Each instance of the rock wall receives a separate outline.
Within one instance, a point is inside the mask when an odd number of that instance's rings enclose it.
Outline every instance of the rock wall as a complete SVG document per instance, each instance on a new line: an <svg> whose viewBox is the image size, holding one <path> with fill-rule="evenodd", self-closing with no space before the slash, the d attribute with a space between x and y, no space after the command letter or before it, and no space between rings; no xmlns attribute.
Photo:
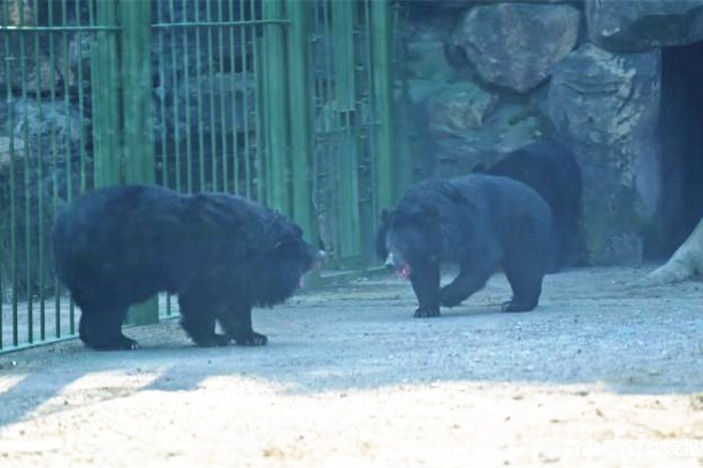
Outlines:
<svg viewBox="0 0 703 468"><path fill-rule="evenodd" d="M703 209L683 208L685 190L674 187L684 179L668 175L682 170L686 163L669 161L672 152L662 150L676 145L668 133L691 116L662 107L662 47L686 46L703 39L703 0L670 1L664 0L634 1L608 0L557 1L503 1L483 2L450 0L427 2L403 2L407 15L406 62L403 69L408 82L411 104L427 117L415 119L427 125L414 127L415 139L429 142L417 148L432 148L431 154L413 155L414 160L432 159L421 166L432 170L416 171L419 178L435 175L446 176L469 172L478 164L489 164L516 148L544 136L570 147L580 164L584 182L584 224L591 264L625 264L641 262L646 251L664 254L674 248L682 232L692 228ZM670 227L680 221L665 213L694 209L685 226ZM663 113L674 120L667 125L662 124ZM688 134L703 131L694 127Z"/></svg>
<svg viewBox="0 0 703 468"><path fill-rule="evenodd" d="M695 109L703 106L703 97L696 98L703 76L703 66L691 67L703 53L697 45L703 38L703 0L664 1L578 0L513 1L427 0L399 2L408 19L398 38L402 56L400 72L406 86L398 96L407 112L398 117L399 133L409 142L415 178L470 172L476 164L486 164L537 138L550 137L569 147L577 158L584 176L584 223L591 261L595 264L639 263L646 248L666 255L687 233L702 214L703 158L696 149L703 141L703 116ZM5 31L0 44L0 172L0 247L7 253L12 246L18 253L18 268L33 264L31 275L16 270L17 277L30 279L15 287L24 296L40 290L37 281L52 276L51 258L42 259L43 273L35 245L43 245L56 207L82 186L91 186L92 158L91 50L95 33L18 34ZM255 122L250 47L256 27L243 35L225 36L222 50L218 36L209 50L207 33L187 29L156 32L152 52L157 163L174 170L173 154L196 150L197 140L186 137L201 131L205 141L226 142L227 152L239 154L238 165L255 156L255 147L243 148ZM86 25L89 19L88 1L67 0L65 9L49 8L49 1L0 0L0 25ZM206 2L154 2L153 16L158 22L203 20L209 10ZM236 0L213 13L221 21L251 19L260 12L241 10ZM12 262L6 254L0 262L0 275L7 286ZM330 68L319 60L330 54L318 53L313 55L315 70ZM330 47L330 39L320 34L314 47ZM171 184L180 174L164 174ZM222 112L233 107L237 113Z"/></svg>

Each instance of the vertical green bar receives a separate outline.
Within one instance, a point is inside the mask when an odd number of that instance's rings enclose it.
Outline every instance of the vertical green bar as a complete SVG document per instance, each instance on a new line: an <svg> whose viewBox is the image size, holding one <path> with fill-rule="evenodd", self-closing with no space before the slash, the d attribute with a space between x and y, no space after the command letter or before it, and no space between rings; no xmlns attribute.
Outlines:
<svg viewBox="0 0 703 468"><path fill-rule="evenodd" d="M222 176L221 186L223 191L228 192L232 190L234 186L230 186L229 175L229 163L228 147L226 115L224 101L219 104L220 114L220 127L219 131L221 136L220 143L221 147L220 152L222 159L222 168L221 172ZM226 71L225 67L224 50L225 45L223 31L224 27L220 25L217 29L218 64L219 74L219 81L220 85L219 90L222 97L225 97L225 79ZM223 8L224 0L218 0L217 5L217 22L221 23L224 21L223 16ZM212 93L214 96L214 88Z"/></svg>
<svg viewBox="0 0 703 468"><path fill-rule="evenodd" d="M87 187L86 163L88 156L86 153L86 144L85 146L86 137L85 133L86 129L85 125L81 124L78 129L79 135L79 157L80 179L80 191L84 192ZM81 122L87 120L85 114L85 95L83 69L84 68L80 60L77 67L77 74L78 106L81 118ZM74 2L74 14L78 25L81 26L81 6L79 2ZM86 33L77 33L81 35Z"/></svg>
<svg viewBox="0 0 703 468"><path fill-rule="evenodd" d="M167 86L166 81L164 60L166 56L164 46L164 37L167 32L163 29L157 32L158 65L159 97L159 106L158 111L161 122L159 139L160 143L160 151L159 158L161 166L161 185L165 187L170 187L169 178L169 157L167 133L166 101L165 97ZM155 5L157 15L156 22L163 23L163 14L161 5Z"/></svg>
<svg viewBox="0 0 703 468"><path fill-rule="evenodd" d="M94 179L96 187L113 185L121 181L120 145L119 138L120 132L118 62L118 55L117 38L114 31L99 30L96 34L91 52L91 72L93 116L94 148ZM110 0L96 0L95 13L97 24L105 26L113 26L117 24L117 2Z"/></svg>
<svg viewBox="0 0 703 468"><path fill-rule="evenodd" d="M58 161L59 153L57 149L57 131L51 130L50 136L51 168L53 175L53 191L52 195L53 207L55 211L58 209L60 201L59 185L58 178ZM62 333L62 297L61 292L62 286L57 277L54 275L55 296L54 300L55 314L55 337L61 337ZM57 98L57 92L55 83L57 83L55 67L51 67L49 74L49 97L51 105L55 105ZM48 43L49 63L56 63L54 58L55 40L54 42L55 34L49 32ZM47 3L48 17L54 18L53 2ZM93 2L89 2L89 14L91 25L94 20L94 15ZM69 320L75 318L73 314L75 310L71 305L71 301L69 301ZM74 331L74 321L70 321L69 328ZM70 193L65 196L70 200ZM49 24L53 25L53 21Z"/></svg>
<svg viewBox="0 0 703 468"><path fill-rule="evenodd" d="M356 54L357 60L357 86L360 90L359 95L360 114L357 120L360 167L359 176L359 184L360 196L359 201L360 225L369 227L361 230L360 236L362 259L362 265L366 267L377 264L375 250L375 230L371 227L375 226L377 217L375 207L373 176L372 169L374 165L374 127L375 117L373 111L373 101L371 93L373 78L373 72L371 65L372 50L371 45L370 6L371 0L363 0L363 8L360 13L361 18L359 31L359 35L355 42L364 46L357 48Z"/></svg>
<svg viewBox="0 0 703 468"><path fill-rule="evenodd" d="M24 143L24 148L22 160L22 170L23 176L22 181L24 197L21 203L24 207L24 222L22 228L24 254L24 267L20 269L19 274L25 276L21 279L24 283L27 297L25 307L27 322L27 343L33 343L33 302L31 290L32 278L31 264L32 260L31 251L32 240L31 233L33 225L31 217L31 200L28 192L30 184L30 160L31 156L29 148L29 123L28 119L29 109L29 102L26 83L28 84L26 32L21 30L19 37L20 77L23 84L21 88L22 116L22 139ZM23 13L19 19L19 27L25 27L25 21L32 21L29 17L25 18ZM16 288L14 294L16 302L21 297ZM19 320L16 325L19 326Z"/></svg>
<svg viewBox="0 0 703 468"><path fill-rule="evenodd" d="M193 193L194 189L193 182L193 157L192 152L193 148L192 139L191 99L190 68L191 63L189 41L188 35L190 28L181 28L183 53L182 57L183 83L182 90L185 109L184 118L185 116L185 137L186 141L185 162L187 193ZM185 2L181 2L182 13L184 17L183 22L189 22L186 16L187 9ZM174 22L176 17L171 17Z"/></svg>
<svg viewBox="0 0 703 468"><path fill-rule="evenodd" d="M120 21L122 29L121 37L122 81L122 97L124 120L124 160L125 182L153 184L155 179L155 163L153 133L152 84L150 47L151 41L151 29L150 2L128 0L120 2Z"/></svg>
<svg viewBox="0 0 703 468"><path fill-rule="evenodd" d="M174 166L175 180L175 190L179 192L183 191L182 184L182 165L180 123L180 113L179 111L180 105L173 105L174 133L174 156L175 162ZM178 72L176 52L176 43L177 35L174 27L169 29L171 63L170 67L172 74L171 88L174 95L173 99L175 103L178 103ZM171 22L175 22L175 9L174 0L169 0L169 13L167 16Z"/></svg>
<svg viewBox="0 0 703 468"><path fill-rule="evenodd" d="M45 296L45 276L44 272L45 268L45 234L44 229L45 225L44 214L44 190L41 184L36 187L37 207L39 217L37 225L38 231L38 265L37 272L39 276L39 314L40 340L46 340L46 319ZM43 154L42 145L38 145L37 169L37 176L39 180L44 180L43 167L46 156ZM42 95L41 84L43 82L41 69L38 66L35 84L35 99L40 100ZM33 38L34 46L34 57L35 63L39 63L41 55L39 43L40 34L35 34ZM38 8L38 1L34 0L34 21L36 25L39 21ZM43 113L40 113L40 118L44 118Z"/></svg>
<svg viewBox="0 0 703 468"><path fill-rule="evenodd" d="M73 159L70 153L64 157L64 166L66 174L66 191L69 195L73 194ZM67 71L69 52L69 38L67 31L63 30L61 34L61 60L66 68L64 70L65 76L70 76ZM68 79L62 80L62 91L64 112L69 116L71 113L71 92ZM72 123L72 119L66 118L66 128L64 133L64 144L66 148L71 148ZM69 329L71 333L75 333L75 308L72 302L69 305ZM68 13L67 0L63 0L60 7L61 11L61 25L68 25Z"/></svg>
<svg viewBox="0 0 703 468"><path fill-rule="evenodd" d="M376 129L377 135L375 139L376 146L375 157L374 177L377 209L388 207L394 202L397 195L398 186L394 140L393 123L391 44L392 32L391 25L390 0L377 0L371 2L371 27L373 82L373 93L374 113L377 117L378 125Z"/></svg>
<svg viewBox="0 0 703 468"><path fill-rule="evenodd" d="M309 79L310 73L309 36L309 20L313 6L311 2L288 0L291 23L288 37L289 75L289 110L291 153L291 173L293 181L292 214L296 222L301 225L309 242L318 239L317 226L312 208L312 189L313 185L311 123L312 96Z"/></svg>
<svg viewBox="0 0 703 468"><path fill-rule="evenodd" d="M120 22L122 30L121 39L122 97L124 120L124 156L125 182L136 183L153 184L155 179L155 166L153 130L151 55L151 2L125 0L120 3ZM130 308L130 322L138 325L158 322L158 298L155 297L144 303Z"/></svg>
<svg viewBox="0 0 703 468"><path fill-rule="evenodd" d="M202 26L196 26L193 28L195 39L195 64L196 74L195 78L196 82L195 88L196 100L196 110L197 134L198 182L199 191L207 191L206 180L204 136L204 120L202 90L203 86L202 73L202 65L201 61L202 51L201 38ZM193 2L194 18L194 23L200 23L200 2Z"/></svg>
<svg viewBox="0 0 703 468"><path fill-rule="evenodd" d="M217 152L217 132L215 128L215 104L216 82L214 61L215 51L213 45L213 33L212 26L207 27L207 50L209 94L209 123L210 143L209 147L210 161L210 183L211 185L210 190L215 191L219 191L218 161L221 155ZM210 1L206 5L206 20L209 24L213 22L213 17Z"/></svg>
<svg viewBox="0 0 703 468"><path fill-rule="evenodd" d="M341 145L339 156L340 179L338 188L340 201L339 205L340 215L338 219L340 223L339 250L341 256L350 258L360 254L360 226L358 204L359 197L358 182L358 150L356 138L356 123L351 120L357 112L356 103L356 74L354 46L354 36L355 15L358 5L354 2L332 2L332 35L334 55L335 93L334 101L327 104L333 105L337 118L335 123L338 127L339 131L336 137Z"/></svg>
<svg viewBox="0 0 703 468"><path fill-rule="evenodd" d="M6 210L12 211L11 204L4 206L0 204L0 235L0 267L4 269L9 266L11 271L11 263L8 265L8 257L12 257L12 251L7 249L5 242L7 242L6 235L6 229L12 229L12 224L7 222L10 216ZM4 306L6 290L6 285L3 279L4 274L0 273L0 351L5 347L4 333L5 334ZM9 159L8 164L10 172L9 175L9 190L13 189L12 185L13 175L14 143L14 139L10 137L8 152ZM5 31L0 31L0 45L2 43L3 53L6 58L10 57L10 47L9 34ZM0 26L7 26L9 21L9 7L8 2L4 2L4 5L0 4L0 8L2 8L2 15L0 18ZM6 88L4 98L9 104L11 100L12 93L11 80L5 79ZM3 69L5 78L11 76L10 60L4 59L0 65ZM10 111L8 117L8 123L9 128L13 128L12 123L12 111Z"/></svg>
<svg viewBox="0 0 703 468"><path fill-rule="evenodd" d="M250 33L252 56L249 66L253 69L254 97L255 103L250 116L246 112L243 119L244 129L248 129L248 124L253 123L254 130L252 139L248 131L244 131L244 150L246 158L245 175L247 182L247 196L254 197L261 203L265 203L267 198L266 188L266 162L267 140L268 136L264 134L264 119L267 118L263 97L266 91L262 85L262 80L264 65L261 57L263 49L262 42L262 35L259 28L246 28ZM254 158L249 153L249 148L255 147ZM243 84L246 88L247 79ZM248 2L252 11L251 2ZM243 75L248 77L248 72Z"/></svg>
<svg viewBox="0 0 703 468"><path fill-rule="evenodd" d="M334 56L335 78L337 92L335 97L337 108L345 110L353 109L355 105L355 75L354 50L354 22L357 6L356 2L342 1L333 1L331 5L332 21L332 35Z"/></svg>
<svg viewBox="0 0 703 468"><path fill-rule="evenodd" d="M246 130L243 133L243 141L245 150L240 153L237 135L238 122L237 115L237 110L231 110L233 131L231 131L233 179L233 191L250 197L251 193L251 186L249 178L250 168L251 161L249 157L249 136ZM243 89L246 89L247 81L247 51L248 37L244 26L229 27L229 45L228 43L230 66L233 73L235 71L236 55L236 45L238 40L243 52L241 71L241 84ZM236 8L233 0L230 0L228 4L230 19L243 18L245 9L243 1L238 2L238 9ZM248 120L247 116L249 111L246 98L243 105L244 111L243 113L244 120L241 124L243 128L247 129ZM244 185L242 189L241 179L240 162L240 158L244 158L243 164L244 170ZM235 87L240 78L233 78L230 85Z"/></svg>
<svg viewBox="0 0 703 468"><path fill-rule="evenodd" d="M260 183L266 183L267 205L290 215L291 209L290 184L288 162L288 133L286 83L288 75L285 64L285 48L283 26L279 23L273 23L263 26L263 39L262 43L263 51L263 73L260 78L264 92L266 147L266 173L262 181L259 173ZM263 20L279 21L283 19L283 0L269 0L262 3Z"/></svg>

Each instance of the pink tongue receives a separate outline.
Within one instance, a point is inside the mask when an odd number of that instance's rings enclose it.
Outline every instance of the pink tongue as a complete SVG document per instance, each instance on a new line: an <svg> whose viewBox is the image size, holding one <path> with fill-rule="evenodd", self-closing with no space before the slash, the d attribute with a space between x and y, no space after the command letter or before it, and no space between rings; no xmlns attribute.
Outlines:
<svg viewBox="0 0 703 468"><path fill-rule="evenodd" d="M405 265L397 271L397 275L401 278L406 280L410 277L411 269L409 265Z"/></svg>

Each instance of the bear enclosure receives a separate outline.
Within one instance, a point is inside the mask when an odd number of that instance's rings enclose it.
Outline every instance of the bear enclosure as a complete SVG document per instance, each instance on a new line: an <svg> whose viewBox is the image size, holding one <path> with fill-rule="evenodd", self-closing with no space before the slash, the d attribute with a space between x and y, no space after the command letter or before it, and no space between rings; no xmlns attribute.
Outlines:
<svg viewBox="0 0 703 468"><path fill-rule="evenodd" d="M363 268L369 264L378 210L391 203L398 183L391 112L393 39L397 16L389 1L277 0L0 0L0 165L0 350L12 350L76 335L77 312L55 278L50 248L51 228L56 211L78 194L102 186L125 183L158 184L184 192L215 191L238 193L291 216L303 228L309 241L323 245L331 259L323 276ZM168 297L138 307L132 318L135 323L149 323L173 312Z"/></svg>

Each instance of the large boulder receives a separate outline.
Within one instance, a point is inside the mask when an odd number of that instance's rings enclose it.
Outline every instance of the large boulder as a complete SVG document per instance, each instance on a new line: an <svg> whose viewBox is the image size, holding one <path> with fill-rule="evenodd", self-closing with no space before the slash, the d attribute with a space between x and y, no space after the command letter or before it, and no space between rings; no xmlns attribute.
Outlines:
<svg viewBox="0 0 703 468"><path fill-rule="evenodd" d="M479 6L469 9L454 31L450 48L461 48L481 78L489 83L523 93L533 89L549 76L552 66L571 51L577 43L581 13L570 5L555 5L516 3L502 3Z"/></svg>
<svg viewBox="0 0 703 468"><path fill-rule="evenodd" d="M472 83L466 82L446 86L429 98L428 105L428 111L430 130L436 133L442 133L460 135L465 132L482 126L487 117L495 110L498 100L498 96L484 90Z"/></svg>
<svg viewBox="0 0 703 468"><path fill-rule="evenodd" d="M581 166L583 176L584 221L591 262L598 264L636 263L642 259L642 229L654 212L659 195L658 166L660 147L656 129L659 114L660 84L660 52L617 54L586 44L566 57L555 67L549 88L547 105L549 117L557 133L573 151Z"/></svg>
<svg viewBox="0 0 703 468"><path fill-rule="evenodd" d="M432 153L435 158L437 175L448 176L470 172L475 165L511 151L538 137L544 126L537 101L526 96L518 96L511 100L501 99L500 95L486 90L474 83L468 82L462 82L444 86L426 99L425 106L427 121L428 135L433 144Z"/></svg>
<svg viewBox="0 0 703 468"><path fill-rule="evenodd" d="M703 39L703 0L658 0L636 1L610 0L586 0L585 9L589 34L592 41L600 46L611 50L632 51L640 51L657 47L689 44Z"/></svg>

